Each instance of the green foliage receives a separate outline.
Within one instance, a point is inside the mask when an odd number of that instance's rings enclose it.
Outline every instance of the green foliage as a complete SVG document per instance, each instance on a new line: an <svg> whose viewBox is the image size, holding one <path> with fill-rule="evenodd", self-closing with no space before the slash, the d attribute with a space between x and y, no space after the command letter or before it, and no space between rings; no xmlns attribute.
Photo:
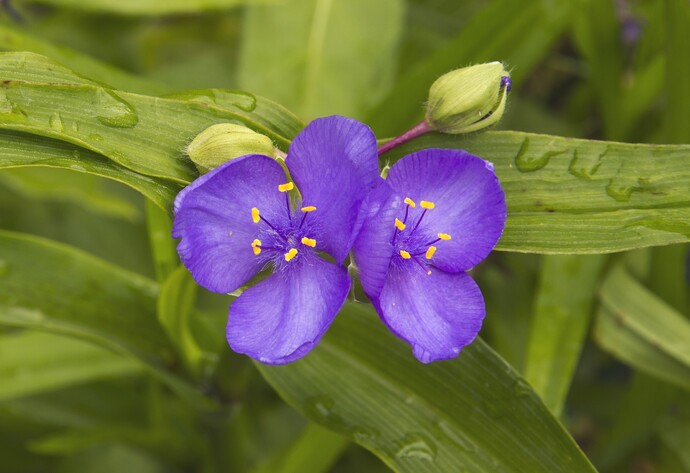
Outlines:
<svg viewBox="0 0 690 473"><path fill-rule="evenodd" d="M337 472L552 472L623 471L689 472L690 374L687 260L690 237L690 5L684 0L525 0L284 0L127 1L19 0L3 3L0 22L0 88L0 455L4 470L16 472ZM429 133L383 155L382 168L411 152L430 147L465 149L492 162L507 196L509 221L496 253L472 271L486 299L487 313L482 336L455 360L422 365L386 330L369 305L349 301L321 344L305 360L279 367L258 365L228 350L223 331L232 296L212 295L197 287L179 261L171 234L171 209L176 194L199 174L184 152L194 136L215 123L236 123L266 135L284 152L306 121L321 115L344 114L366 121L382 139L408 130L422 118L430 84L449 69L501 60L515 82L501 126L516 130L456 136Z"/></svg>

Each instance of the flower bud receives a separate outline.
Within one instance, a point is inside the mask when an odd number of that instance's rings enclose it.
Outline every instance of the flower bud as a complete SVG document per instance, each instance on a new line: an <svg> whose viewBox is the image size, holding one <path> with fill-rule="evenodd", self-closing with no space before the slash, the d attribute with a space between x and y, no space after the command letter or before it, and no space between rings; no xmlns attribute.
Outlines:
<svg viewBox="0 0 690 473"><path fill-rule="evenodd" d="M426 119L430 127L437 131L454 134L466 133L478 130L497 123L502 116L505 109L507 94L512 86L508 73L500 62L493 62L458 69L443 75L433 83L430 89L426 115Z"/></svg>
<svg viewBox="0 0 690 473"><path fill-rule="evenodd" d="M251 154L261 154L276 158L277 152L270 138L254 131L247 127L240 125L228 123L222 123L211 126L196 136L185 150L199 171L203 174L234 158Z"/></svg>

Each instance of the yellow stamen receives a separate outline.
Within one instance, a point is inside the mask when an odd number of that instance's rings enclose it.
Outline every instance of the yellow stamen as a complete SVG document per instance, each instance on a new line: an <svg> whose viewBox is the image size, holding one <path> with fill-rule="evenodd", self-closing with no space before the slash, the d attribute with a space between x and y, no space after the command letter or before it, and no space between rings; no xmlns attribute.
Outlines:
<svg viewBox="0 0 690 473"><path fill-rule="evenodd" d="M284 257L287 262L291 261L297 254L298 252L298 250L294 248L293 248L288 251L288 252L284 254Z"/></svg>
<svg viewBox="0 0 690 473"><path fill-rule="evenodd" d="M405 203L409 206L413 208L416 207L416 203L412 200L410 198L406 197L404 200L404 204Z"/></svg>
<svg viewBox="0 0 690 473"><path fill-rule="evenodd" d="M451 235L444 233L438 233L438 238L440 238L442 240L451 240Z"/></svg>
<svg viewBox="0 0 690 473"><path fill-rule="evenodd" d="M261 252L262 251L261 246L261 241L257 239L254 239L251 245L254 253L255 255L259 255Z"/></svg>
<svg viewBox="0 0 690 473"><path fill-rule="evenodd" d="M258 208L255 207L251 209L251 211L252 219L254 223L259 223L260 219L260 213Z"/></svg>
<svg viewBox="0 0 690 473"><path fill-rule="evenodd" d="M301 243L312 248L316 246L316 241L317 240L306 237L304 237L301 239Z"/></svg>
<svg viewBox="0 0 690 473"><path fill-rule="evenodd" d="M430 269L428 272L427 270L427 275L431 275L432 273L432 272Z"/></svg>
<svg viewBox="0 0 690 473"><path fill-rule="evenodd" d="M396 218L395 221L395 226L398 230L402 231L405 230L406 226L402 221Z"/></svg>
<svg viewBox="0 0 690 473"><path fill-rule="evenodd" d="M420 204L421 207L425 209L432 209L435 207L435 203L428 201L421 201Z"/></svg>
<svg viewBox="0 0 690 473"><path fill-rule="evenodd" d="M314 206L306 206L301 208L301 211L305 213L316 211L318 209Z"/></svg>
<svg viewBox="0 0 690 473"><path fill-rule="evenodd" d="M278 186L278 190L281 192L285 192L293 190L294 187L294 183L292 182L287 182L289 183L282 184Z"/></svg>
<svg viewBox="0 0 690 473"><path fill-rule="evenodd" d="M426 259L432 259L432 258L435 253L437 249L435 246L430 246L427 250L425 255Z"/></svg>
<svg viewBox="0 0 690 473"><path fill-rule="evenodd" d="M404 259L410 259L411 257L410 253L404 250L400 250L399 255Z"/></svg>

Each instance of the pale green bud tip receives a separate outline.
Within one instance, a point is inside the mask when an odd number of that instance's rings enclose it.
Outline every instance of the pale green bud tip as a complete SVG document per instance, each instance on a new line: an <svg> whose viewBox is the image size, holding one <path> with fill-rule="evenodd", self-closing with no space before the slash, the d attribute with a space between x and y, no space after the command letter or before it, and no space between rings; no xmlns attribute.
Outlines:
<svg viewBox="0 0 690 473"><path fill-rule="evenodd" d="M241 125L226 123L213 125L197 135L187 147L186 152L197 168L203 174L234 158L251 154L260 154L275 158L277 156L277 152L270 138Z"/></svg>
<svg viewBox="0 0 690 473"><path fill-rule="evenodd" d="M430 89L426 115L427 122L432 129L451 134L467 133L481 129L494 124L499 121L505 109L506 98L511 86L509 73L499 61L457 69L442 76L433 83Z"/></svg>

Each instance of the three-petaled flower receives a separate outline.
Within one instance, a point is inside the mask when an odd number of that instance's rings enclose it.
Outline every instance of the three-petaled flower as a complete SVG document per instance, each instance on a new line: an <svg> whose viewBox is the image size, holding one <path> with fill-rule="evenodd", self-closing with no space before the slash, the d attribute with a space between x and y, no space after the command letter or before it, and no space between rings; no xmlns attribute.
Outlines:
<svg viewBox="0 0 690 473"><path fill-rule="evenodd" d="M334 116L312 121L292 142L285 163L292 181L274 159L261 155L250 155L232 160L199 178L176 197L173 236L181 239L177 249L182 261L200 285L214 292L229 293L241 287L263 269L272 268L272 274L243 292L231 305L226 335L232 349L268 364L288 363L305 355L316 345L345 301L351 284L344 261L351 249L359 227L358 218L360 207L368 192L380 181L375 137L368 127L352 119ZM323 259L323 253L330 255L334 262Z"/></svg>
<svg viewBox="0 0 690 473"><path fill-rule="evenodd" d="M391 167L386 181L379 184L368 196L362 208L364 219L362 227L354 246L354 254L363 288L386 325L398 336L412 345L414 354L422 363L453 358L478 335L485 313L484 302L478 286L466 272L486 257L496 244L502 233L506 218L505 197L491 164L464 151L444 149L429 149L406 156Z"/></svg>

